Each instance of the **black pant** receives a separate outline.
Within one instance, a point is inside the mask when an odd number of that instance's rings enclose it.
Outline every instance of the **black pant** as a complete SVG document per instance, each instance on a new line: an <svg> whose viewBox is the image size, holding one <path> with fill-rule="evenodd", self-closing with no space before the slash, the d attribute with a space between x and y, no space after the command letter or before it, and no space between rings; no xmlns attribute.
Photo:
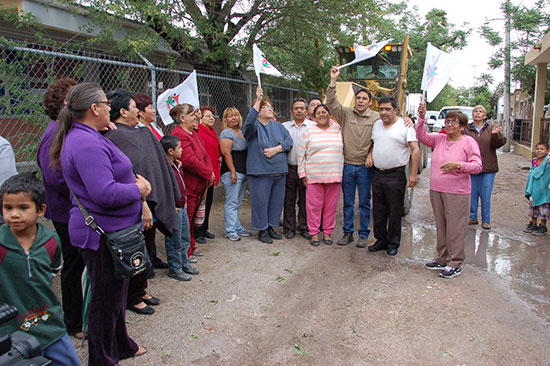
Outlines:
<svg viewBox="0 0 550 366"><path fill-rule="evenodd" d="M61 286L62 306L64 314L64 322L68 332L72 334L82 332L82 303L83 305L82 293L81 278L85 265L81 255L78 249L71 245L68 228L68 223L56 222L54 220L53 224L62 244L63 267L61 271Z"/></svg>
<svg viewBox="0 0 550 366"><path fill-rule="evenodd" d="M213 202L213 198L214 186L212 186L208 188L206 197L205 208L205 217L204 222L201 226L197 227L195 225L194 232L194 236L195 238L200 237L204 237L209 227L209 217L211 209Z"/></svg>
<svg viewBox="0 0 550 366"><path fill-rule="evenodd" d="M125 310L129 279L117 279L114 275L114 267L111 255L105 244L105 238L101 237L98 250L82 249L81 254L87 267L90 283L90 289L91 296L88 311L88 366L96 366L115 365L119 360L132 357L138 351L138 345L128 336L125 318Z"/></svg>
<svg viewBox="0 0 550 366"><path fill-rule="evenodd" d="M401 232L401 221L402 217L405 192L407 188L407 181L405 171L405 166L388 170L372 169L372 182L373 220L374 234L375 238L387 244L388 248L398 248L400 244Z"/></svg>
<svg viewBox="0 0 550 366"><path fill-rule="evenodd" d="M286 179L284 210L284 229L287 230L297 231L308 230L306 208L306 188L297 173L297 166L288 165L288 173ZM296 224L296 200L298 197L298 227Z"/></svg>
<svg viewBox="0 0 550 366"><path fill-rule="evenodd" d="M130 278L128 288L128 292L127 305L132 306L136 305L142 302L142 298L148 292L146 292L148 277L148 272L144 271L139 274ZM153 258L153 251L155 247L156 226L154 223L152 228L144 231L144 233L147 251L150 258Z"/></svg>

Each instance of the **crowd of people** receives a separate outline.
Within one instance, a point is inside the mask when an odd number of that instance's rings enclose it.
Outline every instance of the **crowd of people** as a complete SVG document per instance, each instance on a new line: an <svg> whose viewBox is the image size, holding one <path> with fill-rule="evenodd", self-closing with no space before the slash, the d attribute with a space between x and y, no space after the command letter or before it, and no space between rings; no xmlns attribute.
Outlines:
<svg viewBox="0 0 550 366"><path fill-rule="evenodd" d="M373 97L366 88L356 91L354 107L342 106L335 95L339 69L333 67L325 105L318 97L308 101L297 97L291 104L292 121L278 123L273 103L260 88L245 120L235 106L224 109L222 116L223 129L219 135L215 131L216 111L212 106L195 107L183 102L170 110L174 128L169 132L158 127L151 97L119 89L105 93L99 85L62 78L48 88L44 97L45 110L51 120L40 142L37 156L44 184L31 174L12 175L1 187L2 211L7 224L0 227L0 272L4 277L0 289L29 319L47 312L50 320L32 328L47 356L56 365L79 365L68 335L88 340L88 365L117 365L120 360L145 354L147 349L128 337L125 310L149 316L161 301L148 286L148 280L155 275L154 269L165 268L170 279L187 282L200 273L194 266L204 255L196 245L216 237L208 230L215 186L221 182L225 192L223 237L231 242L254 235L241 221L239 213L248 185L251 209L250 229L257 232L259 241L266 244L300 234L313 246L332 245L340 190L343 195L343 235L336 244L344 246L354 242L356 193L359 198L359 223L356 246L365 249L370 232L372 192L372 218L375 242L367 248L369 252L385 251L389 257L398 254L401 238L401 220L406 189L417 185L420 159L419 142L433 149L430 182L430 197L437 229L436 257L424 266L446 278L459 276L464 258L465 235L468 223L477 224L478 201L480 197L482 228L490 230L490 196L498 166L495 150L506 142L499 126L488 124L484 107L475 106L473 124L459 111L448 112L445 123L446 134L427 133L425 126L426 104L420 104L416 129L410 119L401 119L397 102L392 96L378 99L379 112L370 108ZM151 269L122 280L115 275L106 237L93 229L82 207L107 234L142 223L147 253L153 263ZM546 234L546 220L550 212L548 143L539 143L525 194L530 199L532 219L525 231ZM86 325L83 319L81 277L85 268L89 279L90 300ZM27 283L39 297L31 299L13 283L26 283L26 274L45 278L40 284ZM61 304L51 290L51 272L61 268L61 255L64 263L61 272ZM166 263L157 255L156 230L165 235ZM54 223L55 233L36 221L43 215ZM21 318L8 324L15 329L20 327ZM283 232L277 231L282 219Z"/></svg>

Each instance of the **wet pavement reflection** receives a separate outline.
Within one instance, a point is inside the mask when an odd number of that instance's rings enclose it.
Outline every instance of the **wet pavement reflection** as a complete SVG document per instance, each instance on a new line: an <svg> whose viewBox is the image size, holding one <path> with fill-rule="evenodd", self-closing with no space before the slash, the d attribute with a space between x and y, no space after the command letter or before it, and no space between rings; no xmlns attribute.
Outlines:
<svg viewBox="0 0 550 366"><path fill-rule="evenodd" d="M512 287L522 300L526 300L546 321L550 321L550 247L543 245L533 245L527 242L500 236L491 231L469 228L466 240L466 256L465 263L481 268L487 271L496 273L503 278L509 281ZM435 226L427 224L411 224L403 222L402 244L399 251L401 256L415 260L424 261L433 259L435 247Z"/></svg>

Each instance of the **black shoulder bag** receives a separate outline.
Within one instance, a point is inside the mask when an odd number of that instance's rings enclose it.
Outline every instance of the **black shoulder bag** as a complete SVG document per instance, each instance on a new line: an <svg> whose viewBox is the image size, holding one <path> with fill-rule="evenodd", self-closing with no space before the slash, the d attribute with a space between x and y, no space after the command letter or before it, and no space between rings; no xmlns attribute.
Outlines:
<svg viewBox="0 0 550 366"><path fill-rule="evenodd" d="M127 228L110 233L107 233L100 227L82 204L76 195L71 191L85 220L85 224L90 227L101 236L105 236L107 246L113 259L115 277L119 279L125 279L131 277L148 270L151 266L151 262L146 249L145 238L141 226L141 221Z"/></svg>

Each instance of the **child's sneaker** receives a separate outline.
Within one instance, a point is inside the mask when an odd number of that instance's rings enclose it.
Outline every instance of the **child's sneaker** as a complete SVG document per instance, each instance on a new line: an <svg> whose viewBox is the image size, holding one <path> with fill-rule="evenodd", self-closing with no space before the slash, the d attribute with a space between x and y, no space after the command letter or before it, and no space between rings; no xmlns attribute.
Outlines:
<svg viewBox="0 0 550 366"><path fill-rule="evenodd" d="M440 272L440 274L439 275L444 278L452 278L456 276L460 275L461 271L461 267L455 268L447 266Z"/></svg>
<svg viewBox="0 0 550 366"><path fill-rule="evenodd" d="M533 233L536 229L537 231L538 227L535 223L531 221L528 225L523 231L527 233Z"/></svg>
<svg viewBox="0 0 550 366"><path fill-rule="evenodd" d="M546 235L548 234L548 231L546 226L541 224L542 225L539 225L537 229L532 232L532 234L539 236Z"/></svg>
<svg viewBox="0 0 550 366"><path fill-rule="evenodd" d="M428 262L430 263L425 263L424 266L426 269L435 270L443 270L445 267L442 265L436 262Z"/></svg>

